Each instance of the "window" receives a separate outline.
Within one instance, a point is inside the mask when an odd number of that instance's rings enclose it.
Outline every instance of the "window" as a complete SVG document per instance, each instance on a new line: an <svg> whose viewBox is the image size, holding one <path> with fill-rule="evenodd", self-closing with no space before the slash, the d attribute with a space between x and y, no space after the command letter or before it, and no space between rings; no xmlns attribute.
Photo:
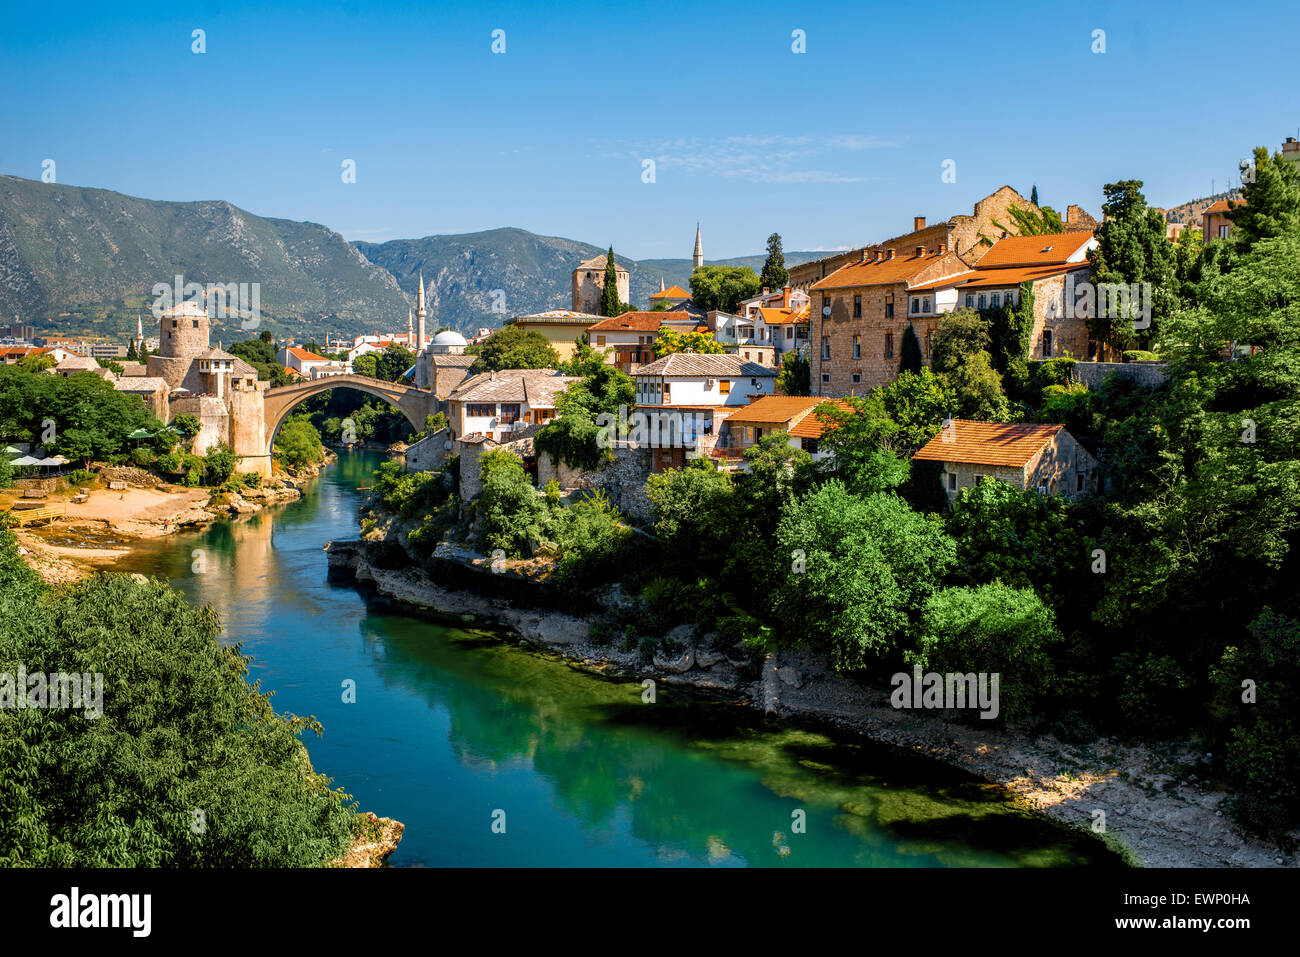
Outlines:
<svg viewBox="0 0 1300 957"><path fill-rule="evenodd" d="M911 301L911 312L914 314L919 314L920 310L921 303L920 299L914 298Z"/></svg>
<svg viewBox="0 0 1300 957"><path fill-rule="evenodd" d="M891 292L886 294L885 299L885 318L892 318L894 315L894 294Z"/></svg>
<svg viewBox="0 0 1300 957"><path fill-rule="evenodd" d="M852 357L855 359L861 359L861 348L860 337L858 334L854 334L852 342Z"/></svg>
<svg viewBox="0 0 1300 957"><path fill-rule="evenodd" d="M177 328L178 326L178 320L173 319L171 324L173 329Z"/></svg>
<svg viewBox="0 0 1300 957"><path fill-rule="evenodd" d="M792 326L786 327L786 340L793 340L794 331Z"/></svg>
<svg viewBox="0 0 1300 957"><path fill-rule="evenodd" d="M830 297L826 294L822 294L822 313L824 316L829 314L830 308Z"/></svg>
<svg viewBox="0 0 1300 957"><path fill-rule="evenodd" d="M924 344L925 351L928 356L932 350L932 344L933 330L927 330L925 335Z"/></svg>
<svg viewBox="0 0 1300 957"><path fill-rule="evenodd" d="M972 294L966 294L965 300L965 304L966 308L974 308L975 304L975 296Z"/></svg>
<svg viewBox="0 0 1300 957"><path fill-rule="evenodd" d="M855 295L853 298L853 318L862 318L862 299L861 295Z"/></svg>
<svg viewBox="0 0 1300 957"><path fill-rule="evenodd" d="M197 319L193 319L195 320L192 320L192 328L196 329L199 327L199 323Z"/></svg>
<svg viewBox="0 0 1300 957"><path fill-rule="evenodd" d="M1218 227L1218 238L1227 238L1229 231L1229 227L1226 225L1222 225Z"/></svg>
<svg viewBox="0 0 1300 957"><path fill-rule="evenodd" d="M852 383L857 384L861 382L861 373L852 373Z"/></svg>
<svg viewBox="0 0 1300 957"><path fill-rule="evenodd" d="M1009 306L1014 304L1016 301L1016 291L1008 290L1005 294L1004 300L1005 304Z"/></svg>
<svg viewBox="0 0 1300 957"><path fill-rule="evenodd" d="M927 297L923 297L923 312L927 314L931 312L932 310L930 297L926 296Z"/></svg>
<svg viewBox="0 0 1300 957"><path fill-rule="evenodd" d="M1078 473L1076 476L1076 493L1081 492L1084 490L1085 477L1083 473Z"/></svg>
<svg viewBox="0 0 1300 957"><path fill-rule="evenodd" d="M598 335L596 345L599 347L604 347L606 344L606 337L603 335Z"/></svg>
<svg viewBox="0 0 1300 957"><path fill-rule="evenodd" d="M822 384L830 384L830 373L821 373L821 380Z"/></svg>
<svg viewBox="0 0 1300 957"><path fill-rule="evenodd" d="M502 404L500 407L500 415L499 420L502 425L509 424L519 421L520 413L520 404Z"/></svg>
<svg viewBox="0 0 1300 957"><path fill-rule="evenodd" d="M1001 306L1001 293L996 292L991 295L991 305L996 308Z"/></svg>
<svg viewBox="0 0 1300 957"><path fill-rule="evenodd" d="M496 408L495 404L468 404L466 407L466 415L476 417L493 417L496 413Z"/></svg>
<svg viewBox="0 0 1300 957"><path fill-rule="evenodd" d="M958 478L956 473L952 472L947 474L948 482L948 489L955 492L958 488Z"/></svg>
<svg viewBox="0 0 1300 957"><path fill-rule="evenodd" d="M1042 338L1042 353L1044 358L1050 358L1052 355L1052 330L1044 328Z"/></svg>
<svg viewBox="0 0 1300 957"><path fill-rule="evenodd" d="M982 310L982 309L986 308L987 302L987 296L981 292L978 297L978 308Z"/></svg>
<svg viewBox="0 0 1300 957"><path fill-rule="evenodd" d="M981 480L984 476L980 473L975 473L973 476L973 485L978 486Z"/></svg>
<svg viewBox="0 0 1300 957"><path fill-rule="evenodd" d="M884 358L892 358L894 354L894 345L893 332L888 330L885 334L884 349Z"/></svg>
<svg viewBox="0 0 1300 957"><path fill-rule="evenodd" d="M810 454L816 454L818 450L817 446L818 440L814 438L803 437L801 440L801 448Z"/></svg>
<svg viewBox="0 0 1300 957"><path fill-rule="evenodd" d="M732 384L730 379L722 379L718 381L721 395L727 395L730 393Z"/></svg>
<svg viewBox="0 0 1300 957"><path fill-rule="evenodd" d="M823 336L822 338L821 355L823 359L830 359L830 346L829 337Z"/></svg>
<svg viewBox="0 0 1300 957"><path fill-rule="evenodd" d="M744 429L744 441L748 444L754 442L754 428L747 425Z"/></svg>

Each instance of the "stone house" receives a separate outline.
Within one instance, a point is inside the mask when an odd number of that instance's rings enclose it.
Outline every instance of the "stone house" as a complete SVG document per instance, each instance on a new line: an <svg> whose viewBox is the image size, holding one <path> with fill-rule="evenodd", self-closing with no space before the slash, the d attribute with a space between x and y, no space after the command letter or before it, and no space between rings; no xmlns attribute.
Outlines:
<svg viewBox="0 0 1300 957"><path fill-rule="evenodd" d="M599 314L602 299L607 261L607 254L602 254L582 262L572 271L571 294L572 311L578 313ZM617 291L620 303L630 303L630 273L626 268L618 263L616 257L615 266Z"/></svg>
<svg viewBox="0 0 1300 957"><path fill-rule="evenodd" d="M909 311L909 291L969 272L967 264L942 243L934 247L919 245L902 255L893 248L864 251L857 262L850 263L809 287L813 295L813 340L811 344L811 383L814 393L824 396L859 395L893 380L898 374L903 338L910 324L922 346L922 362L929 363L933 333L943 312L951 311L956 293L945 290L943 298L930 293L918 296L916 312Z"/></svg>
<svg viewBox="0 0 1300 957"><path fill-rule="evenodd" d="M972 270L934 282L919 285L909 290L908 317L923 315L927 306L940 310L997 308L1020 299L1022 283L1031 282L1034 299L1034 320L1026 359L1041 360L1068 355L1081 360L1093 361L1104 358L1107 348L1092 337L1083 308L1077 308L1085 283L1090 283L1093 274L1086 255L1099 245L1091 232L1071 232L1067 233L1008 237L995 243Z"/></svg>
<svg viewBox="0 0 1300 957"><path fill-rule="evenodd" d="M985 476L1005 482L1023 490L1034 489L1045 495L1059 495L1074 502L1098 490L1098 461L1061 424L995 423L966 420L950 420L939 434L915 454L914 460L942 463L941 480L950 502L955 501L962 488L973 487Z"/></svg>
<svg viewBox="0 0 1300 957"><path fill-rule="evenodd" d="M488 437L499 443L509 441L511 436L533 425L540 425L555 417L557 396L570 384L581 381L579 377L564 376L553 369L534 370L503 370L482 373L468 378L452 392L448 400L450 440L459 442L470 436L479 435Z"/></svg>
<svg viewBox="0 0 1300 957"><path fill-rule="evenodd" d="M687 451L708 454L716 442L720 424L731 411L757 398L775 393L776 370L731 354L675 353L640 367L635 374L637 411L657 422L672 421L674 446L655 449L655 471L683 465Z"/></svg>
<svg viewBox="0 0 1300 957"><path fill-rule="evenodd" d="M1245 200L1220 200L1207 207L1202 215L1202 224L1203 236L1205 243L1217 239L1225 239L1231 234L1232 224L1228 215L1231 210L1245 205Z"/></svg>
<svg viewBox="0 0 1300 957"><path fill-rule="evenodd" d="M718 461L743 467L743 454L765 436L778 432L787 432L789 446L808 451L815 461L823 459L829 454L818 448L818 441L827 427L827 423L815 414L815 409L829 400L818 396L786 396L768 395L730 413L722 424L712 456ZM842 408L849 408L844 402L838 402Z"/></svg>
<svg viewBox="0 0 1300 957"><path fill-rule="evenodd" d="M665 317L665 312L633 311L618 316L604 318L588 327L587 333L590 346L598 352L604 354L606 363L617 367L625 373L634 373L641 365L654 360L653 344Z"/></svg>
<svg viewBox="0 0 1300 957"><path fill-rule="evenodd" d="M295 371L306 378L314 378L313 369L331 365L331 360L300 347L294 346L286 346L277 353L277 360L282 366Z"/></svg>

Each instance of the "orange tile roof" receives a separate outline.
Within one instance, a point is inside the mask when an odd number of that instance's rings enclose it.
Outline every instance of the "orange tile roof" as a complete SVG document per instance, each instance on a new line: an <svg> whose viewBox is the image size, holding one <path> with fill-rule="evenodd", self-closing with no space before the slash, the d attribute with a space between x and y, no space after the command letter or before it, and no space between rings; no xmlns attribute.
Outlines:
<svg viewBox="0 0 1300 957"><path fill-rule="evenodd" d="M1065 427L1059 424L993 423L957 419L914 455L915 459L932 461L1022 468Z"/></svg>
<svg viewBox="0 0 1300 957"><path fill-rule="evenodd" d="M655 293L650 296L651 299L670 298L690 298L690 293L678 286L674 285L664 290Z"/></svg>
<svg viewBox="0 0 1300 957"><path fill-rule="evenodd" d="M1018 266L1039 266L1064 263L1094 236L1090 231L1028 236L1008 236L995 243L979 261L980 268Z"/></svg>
<svg viewBox="0 0 1300 957"><path fill-rule="evenodd" d="M912 293L957 287L969 289L1003 288L1017 286L1022 282L1048 278L1081 269L1089 268L1090 263L1085 262L1069 263L1032 267L981 268L920 286L910 287L908 291Z"/></svg>
<svg viewBox="0 0 1300 957"><path fill-rule="evenodd" d="M817 414L815 408L806 415L794 426L789 430L789 434L793 437L820 439L830 427L831 423ZM829 400L822 398L818 405L830 401L844 411L851 412L854 408L843 400Z"/></svg>
<svg viewBox="0 0 1300 957"><path fill-rule="evenodd" d="M809 320L810 309L806 308L797 314L790 308L769 308L765 307L759 309L761 317L767 325L779 325L796 323Z"/></svg>
<svg viewBox="0 0 1300 957"><path fill-rule="evenodd" d="M588 331L607 332L629 331L638 332L657 332L663 321L665 312L632 311L613 317L608 317L594 323L588 327Z"/></svg>
<svg viewBox="0 0 1300 957"><path fill-rule="evenodd" d="M761 397L747 405L738 408L728 416L728 420L769 423L786 423L797 417L802 417L824 401L822 397L769 395Z"/></svg>
<svg viewBox="0 0 1300 957"><path fill-rule="evenodd" d="M809 290L818 291L862 286L906 283L915 275L945 258L945 254L932 253L922 256L898 257L871 262L856 262L845 265L829 276L812 285Z"/></svg>
<svg viewBox="0 0 1300 957"><path fill-rule="evenodd" d="M288 347L288 352L292 355L301 360L312 361L328 361L327 357L321 356L304 349L297 347Z"/></svg>
<svg viewBox="0 0 1300 957"><path fill-rule="evenodd" d="M1228 200L1221 200L1217 201L1205 209L1202 215L1214 213L1226 213L1235 208L1245 205L1246 200L1233 200L1230 208Z"/></svg>

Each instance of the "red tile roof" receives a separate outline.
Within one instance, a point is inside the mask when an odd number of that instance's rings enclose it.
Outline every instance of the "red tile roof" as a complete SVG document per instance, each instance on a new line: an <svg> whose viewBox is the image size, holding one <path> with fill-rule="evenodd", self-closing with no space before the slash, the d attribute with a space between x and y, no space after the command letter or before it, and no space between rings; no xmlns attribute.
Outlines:
<svg viewBox="0 0 1300 957"><path fill-rule="evenodd" d="M606 332L617 332L621 331L638 332L657 332L661 325L665 316L665 312L633 311L618 316L605 318L589 326L587 331Z"/></svg>
<svg viewBox="0 0 1300 957"><path fill-rule="evenodd" d="M761 397L747 405L738 408L727 417L730 420L766 423L785 423L805 415L825 400L821 397L769 395Z"/></svg>
<svg viewBox="0 0 1300 957"><path fill-rule="evenodd" d="M326 357L318 355L307 350L297 347L288 347L288 352L292 355L301 360L308 361L329 361Z"/></svg>
<svg viewBox="0 0 1300 957"><path fill-rule="evenodd" d="M963 289L1007 288L1017 286L1023 282L1048 278L1077 270L1089 268L1089 263L1085 262L1056 264L1046 266L1028 267L981 268L921 286L909 287L909 293L923 292L956 287Z"/></svg>
<svg viewBox="0 0 1300 957"><path fill-rule="evenodd" d="M1065 427L1059 424L993 423L959 419L952 420L948 427L915 454L914 459L921 460L1022 468Z"/></svg>
<svg viewBox="0 0 1300 957"><path fill-rule="evenodd" d="M1233 200L1230 208L1228 200L1221 200L1217 201L1205 209L1202 215L1216 213L1227 213L1233 208L1237 208L1246 204L1246 200Z"/></svg>

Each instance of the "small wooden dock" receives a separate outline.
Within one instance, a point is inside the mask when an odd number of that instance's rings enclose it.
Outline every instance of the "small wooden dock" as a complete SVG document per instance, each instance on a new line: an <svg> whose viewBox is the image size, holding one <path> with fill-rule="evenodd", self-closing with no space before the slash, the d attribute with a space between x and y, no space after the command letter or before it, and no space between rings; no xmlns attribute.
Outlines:
<svg viewBox="0 0 1300 957"><path fill-rule="evenodd" d="M12 509L5 513L13 523L20 526L40 522L47 522L59 517L63 517L66 513L66 505L59 504L25 509Z"/></svg>

